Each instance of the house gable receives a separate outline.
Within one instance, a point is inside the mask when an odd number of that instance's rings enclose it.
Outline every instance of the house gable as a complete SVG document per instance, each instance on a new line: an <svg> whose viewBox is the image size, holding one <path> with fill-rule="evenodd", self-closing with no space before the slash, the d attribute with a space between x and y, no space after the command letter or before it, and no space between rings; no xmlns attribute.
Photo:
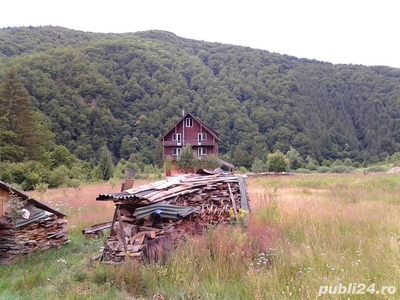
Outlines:
<svg viewBox="0 0 400 300"><path fill-rule="evenodd" d="M173 133L181 133L183 132L183 128L192 128L193 133L195 129L200 129L199 133L204 132L208 133L216 139L216 140L221 141L218 136L218 133L210 127L195 117L190 113L186 113L183 117L174 124L160 139L161 141L166 140L167 137L172 136ZM188 120L192 120L191 122Z"/></svg>
<svg viewBox="0 0 400 300"><path fill-rule="evenodd" d="M176 122L174 126L167 131L160 139L163 144L163 154L164 158L168 157L172 157L173 160L177 159L182 148L188 145L191 145L193 150L196 152L199 157L207 155L218 155L218 143L221 141L218 136L217 132L194 116L190 113L186 113L181 119Z"/></svg>

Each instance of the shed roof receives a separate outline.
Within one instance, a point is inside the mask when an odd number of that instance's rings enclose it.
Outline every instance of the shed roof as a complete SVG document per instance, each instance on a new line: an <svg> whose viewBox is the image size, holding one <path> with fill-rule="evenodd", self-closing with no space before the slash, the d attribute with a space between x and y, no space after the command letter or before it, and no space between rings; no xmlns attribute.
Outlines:
<svg viewBox="0 0 400 300"><path fill-rule="evenodd" d="M60 217L65 217L66 215L36 200L25 193L21 191L2 181L0 181L0 189L4 190L4 191L13 193L29 204L28 207L30 207L36 212L37 216L38 210L31 207L33 207L38 208L42 210L47 212L52 213ZM46 213L42 213L38 215L45 217Z"/></svg>

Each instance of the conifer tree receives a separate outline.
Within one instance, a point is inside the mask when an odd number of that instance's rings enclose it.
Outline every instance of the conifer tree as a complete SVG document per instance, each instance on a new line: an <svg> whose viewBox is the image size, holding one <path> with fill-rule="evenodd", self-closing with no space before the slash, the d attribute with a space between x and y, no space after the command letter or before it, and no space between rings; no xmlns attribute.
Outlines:
<svg viewBox="0 0 400 300"><path fill-rule="evenodd" d="M99 178L103 180L108 180L113 176L114 168L111 153L107 146L105 144L100 150L100 157L98 166Z"/></svg>
<svg viewBox="0 0 400 300"><path fill-rule="evenodd" d="M14 162L20 162L24 160L34 159L38 158L42 151L45 144L53 137L48 128L43 125L41 117L32 109L28 93L19 77L14 69L4 74L2 83L0 87L0 117L1 143L3 151L3 159Z"/></svg>

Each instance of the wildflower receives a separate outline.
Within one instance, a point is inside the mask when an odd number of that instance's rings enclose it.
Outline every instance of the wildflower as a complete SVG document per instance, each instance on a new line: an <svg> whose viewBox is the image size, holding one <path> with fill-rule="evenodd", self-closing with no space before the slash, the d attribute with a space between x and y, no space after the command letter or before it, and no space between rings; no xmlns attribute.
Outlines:
<svg viewBox="0 0 400 300"><path fill-rule="evenodd" d="M65 259L58 259L57 261L58 263L62 263L66 264L67 263Z"/></svg>
<svg viewBox="0 0 400 300"><path fill-rule="evenodd" d="M301 270L297 273L300 275L304 274L303 273Z"/></svg>

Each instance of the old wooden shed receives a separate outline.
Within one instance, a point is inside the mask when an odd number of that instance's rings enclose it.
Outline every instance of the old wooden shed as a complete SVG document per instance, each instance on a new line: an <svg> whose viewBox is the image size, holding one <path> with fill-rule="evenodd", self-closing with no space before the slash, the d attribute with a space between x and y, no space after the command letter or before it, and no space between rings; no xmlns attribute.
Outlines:
<svg viewBox="0 0 400 300"><path fill-rule="evenodd" d="M66 215L30 197L17 189L0 180L0 264L9 264L23 256L38 250L42 251L52 248L58 248L70 241L66 236L67 228L67 224Z"/></svg>

